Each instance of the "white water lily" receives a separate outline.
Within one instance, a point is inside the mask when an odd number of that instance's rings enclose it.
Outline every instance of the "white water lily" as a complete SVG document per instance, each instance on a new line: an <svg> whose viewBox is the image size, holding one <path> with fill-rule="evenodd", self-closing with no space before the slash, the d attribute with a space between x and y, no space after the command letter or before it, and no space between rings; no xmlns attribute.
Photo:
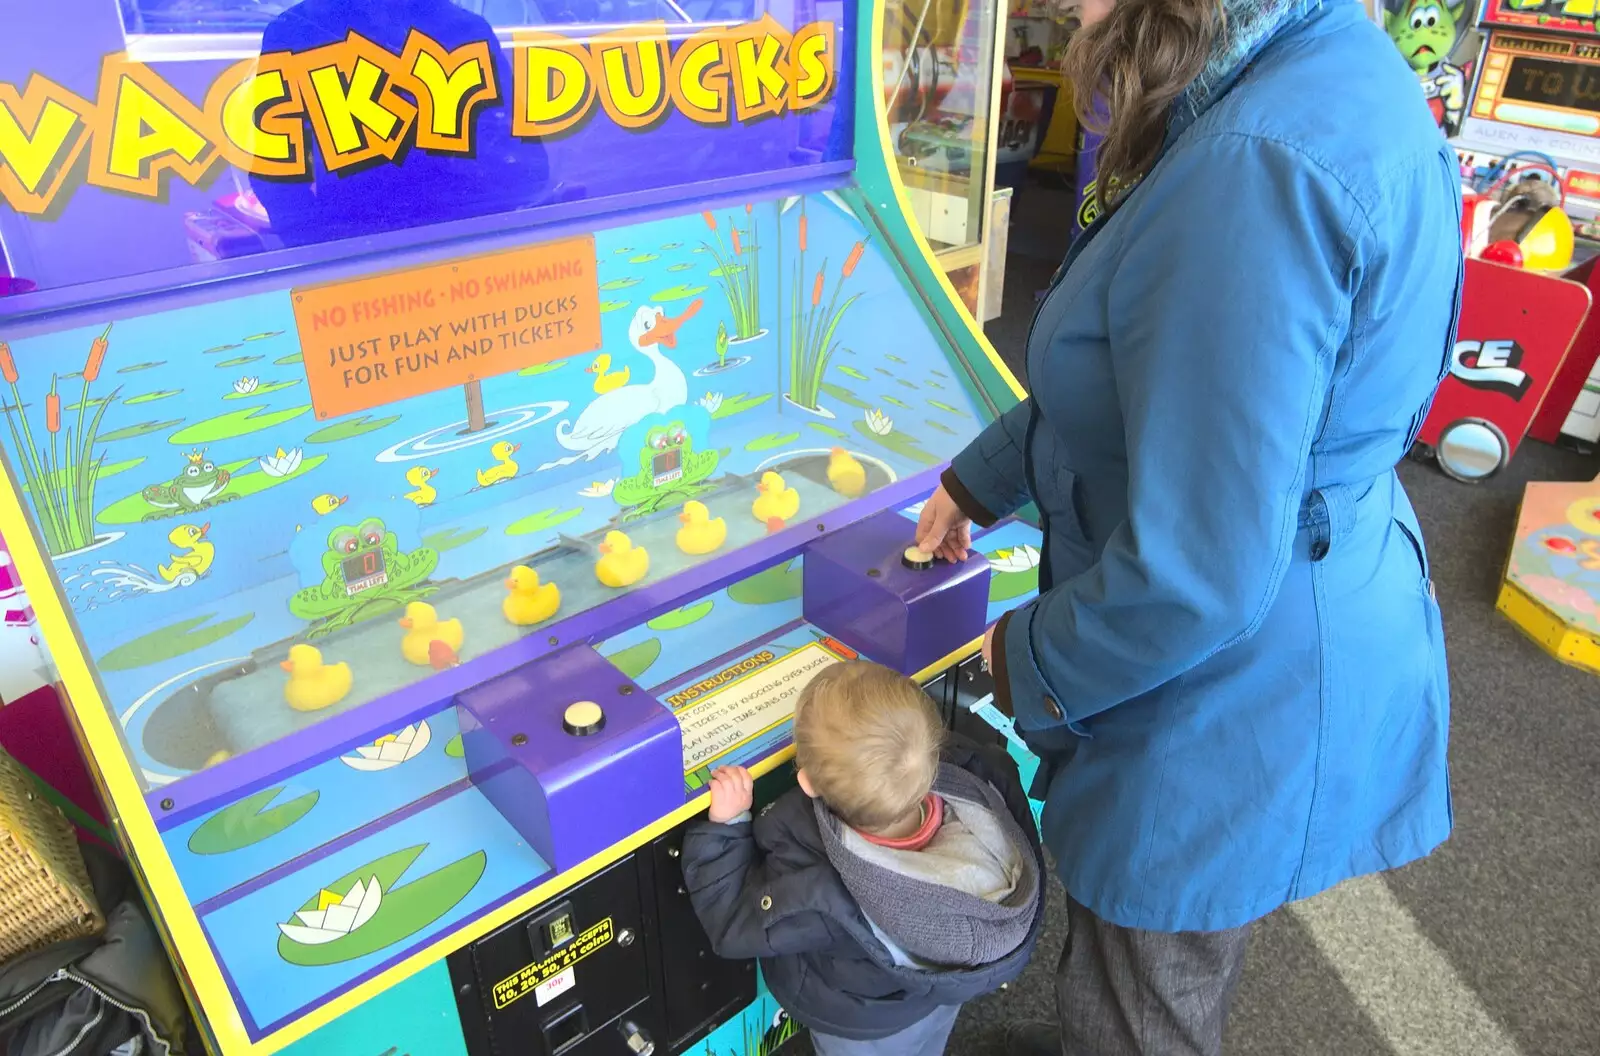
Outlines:
<svg viewBox="0 0 1600 1056"><path fill-rule="evenodd" d="M242 395L248 394L256 390L259 384L259 378L251 376L246 376L238 379L233 382L233 388L235 393Z"/></svg>
<svg viewBox="0 0 1600 1056"><path fill-rule="evenodd" d="M369 772L387 770L417 756L426 749L431 739L431 728L425 720L404 728L396 733L386 735L369 744L357 747L354 753L340 757L342 762L356 770Z"/></svg>
<svg viewBox="0 0 1600 1056"><path fill-rule="evenodd" d="M588 498L601 498L611 494L617 482L616 478L603 481L596 481L587 487L580 490L578 495Z"/></svg>
<svg viewBox="0 0 1600 1056"><path fill-rule="evenodd" d="M991 570L997 573L1012 573L1025 572L1037 567L1040 562L1040 553L1035 547L1025 544L1015 548L998 550L988 558Z"/></svg>
<svg viewBox="0 0 1600 1056"><path fill-rule="evenodd" d="M866 411L864 415L865 422L869 430L878 436L887 436L893 431L893 421L878 409L874 408Z"/></svg>
<svg viewBox="0 0 1600 1056"><path fill-rule="evenodd" d="M343 897L325 889L319 893L318 909L297 911L300 923L278 923L279 930L291 940L306 945L321 945L343 938L369 921L381 905L382 893L377 876L372 876L364 885L359 879Z"/></svg>
<svg viewBox="0 0 1600 1056"><path fill-rule="evenodd" d="M710 392L699 398L698 404L714 416L722 404L724 399L723 394L716 392Z"/></svg>
<svg viewBox="0 0 1600 1056"><path fill-rule="evenodd" d="M258 460L263 472L272 477L286 477L294 473L301 465L304 456L301 448L295 448L287 451L279 446L274 455L264 456Z"/></svg>

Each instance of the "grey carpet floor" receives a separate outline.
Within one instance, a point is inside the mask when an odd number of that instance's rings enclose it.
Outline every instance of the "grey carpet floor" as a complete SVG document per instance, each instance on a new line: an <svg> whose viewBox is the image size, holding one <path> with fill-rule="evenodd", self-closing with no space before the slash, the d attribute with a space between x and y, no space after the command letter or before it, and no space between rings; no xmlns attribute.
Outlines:
<svg viewBox="0 0 1600 1056"><path fill-rule="evenodd" d="M1529 441L1502 475L1478 487L1455 483L1427 465L1407 463L1399 470L1424 527L1445 620L1452 684L1452 764L1456 835L1431 858L1382 877L1366 880L1269 916L1256 928L1229 1032L1228 1056L1597 1056L1600 1052L1600 679L1556 663L1493 610L1522 487L1533 480L1586 480L1600 474L1600 461ZM1046 284L1067 244L1071 197L1052 189L1031 185L1019 195L1012 228L1003 317L987 327L992 341L1017 372L1036 291ZM948 1051L954 1056L1000 1056L1005 1024L1052 1014L1051 973L1062 942L1062 893L1052 884L1049 928L1036 961L1017 985L965 1008Z"/></svg>

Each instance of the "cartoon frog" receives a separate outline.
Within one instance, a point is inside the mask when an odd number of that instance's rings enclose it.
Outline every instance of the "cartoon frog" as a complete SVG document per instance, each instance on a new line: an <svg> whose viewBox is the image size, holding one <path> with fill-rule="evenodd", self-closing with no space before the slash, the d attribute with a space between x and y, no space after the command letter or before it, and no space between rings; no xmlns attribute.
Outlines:
<svg viewBox="0 0 1600 1056"><path fill-rule="evenodd" d="M297 591L288 601L292 615L310 621L321 621L306 633L309 639L398 608L432 594L437 589L424 583L438 565L439 552L426 546L402 553L395 533L387 529L382 520L374 517L362 521L358 526L338 526L329 533L327 549L320 558L325 577L320 584ZM349 589L348 568L353 579L370 579L373 584L352 594ZM351 562L352 558L364 558L364 562Z"/></svg>
<svg viewBox="0 0 1600 1056"><path fill-rule="evenodd" d="M1444 0L1406 0L1398 10L1385 9L1384 19L1387 32L1420 79L1436 120L1448 132L1453 132L1459 124L1465 105L1466 73L1448 60L1456 45L1466 0L1459 0L1452 6Z"/></svg>
<svg viewBox="0 0 1600 1056"><path fill-rule="evenodd" d="M151 520L201 510L222 502L237 499L238 495L224 493L231 478L227 470L206 459L203 448L186 453L187 465L170 483L147 486L142 493L143 499L157 510L145 514L143 520Z"/></svg>
<svg viewBox="0 0 1600 1056"><path fill-rule="evenodd" d="M622 520L631 520L655 512L666 505L676 505L710 490L712 486L700 483L713 473L720 459L717 451L695 453L692 439L682 421L675 421L649 430L639 456L639 473L619 479L613 491L613 498L626 509Z"/></svg>

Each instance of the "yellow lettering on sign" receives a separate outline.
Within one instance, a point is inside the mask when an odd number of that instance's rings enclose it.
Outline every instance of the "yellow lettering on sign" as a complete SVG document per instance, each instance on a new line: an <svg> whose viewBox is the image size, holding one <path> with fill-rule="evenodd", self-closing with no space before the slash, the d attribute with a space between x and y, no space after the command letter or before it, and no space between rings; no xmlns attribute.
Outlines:
<svg viewBox="0 0 1600 1056"><path fill-rule="evenodd" d="M11 85L0 83L0 198L21 214L38 215L47 211L79 156L89 143L95 123L95 106L50 80L34 74L21 94Z"/></svg>
<svg viewBox="0 0 1600 1056"><path fill-rule="evenodd" d="M219 155L203 130L207 125L203 113L145 65L127 61L124 55L113 55L103 63L99 105L100 118L91 147L91 164L87 179L93 185L152 197L161 194L166 173L175 172L188 183L197 183Z"/></svg>
<svg viewBox="0 0 1600 1056"><path fill-rule="evenodd" d="M381 157L391 160L398 154L415 120L417 109L394 91L397 81L406 76L399 57L353 33L345 41L301 54L305 79L303 88L324 164L333 172Z"/></svg>
<svg viewBox="0 0 1600 1056"><path fill-rule="evenodd" d="M582 45L555 34L538 32L516 34L515 41L520 46L515 68L515 90L522 103L513 113L513 130L516 135L526 137L553 135L571 128L586 117L595 97L595 87L588 63L589 52Z"/></svg>
<svg viewBox="0 0 1600 1056"><path fill-rule="evenodd" d="M500 1010L535 990L540 984L575 965L613 940L614 928L612 918L606 919L586 929L554 955L541 962L532 963L498 982L492 988L492 996L496 1010Z"/></svg>
<svg viewBox="0 0 1600 1056"><path fill-rule="evenodd" d="M1568 17L1593 21L1596 11L1596 0L1567 0L1564 7L1563 14Z"/></svg>
<svg viewBox="0 0 1600 1056"><path fill-rule="evenodd" d="M733 66L738 118L748 120L762 115L781 113L787 99L790 65L783 57L787 41L778 37L783 31L774 22L772 27L755 35L743 37L735 41L735 60Z"/></svg>
<svg viewBox="0 0 1600 1056"><path fill-rule="evenodd" d="M794 110L801 110L823 103L832 92L835 83L833 58L835 45L835 26L831 23L820 22L807 25L797 31L791 45L794 67L793 87L788 100L789 107Z"/></svg>
<svg viewBox="0 0 1600 1056"><path fill-rule="evenodd" d="M417 145L425 149L469 154L473 148L470 138L473 113L479 108L499 99L488 42L479 41L448 51L423 33L412 32L400 63L407 71L418 106Z"/></svg>
<svg viewBox="0 0 1600 1056"><path fill-rule="evenodd" d="M31 133L24 130L13 107L0 102L0 160L14 175L28 195L36 194L44 181L54 161L60 157L70 138L83 124L83 117L56 100L45 99L42 104Z"/></svg>
<svg viewBox="0 0 1600 1056"><path fill-rule="evenodd" d="M652 23L597 36L589 47L600 69L599 97L602 106L613 121L626 128L641 128L652 124L664 111L669 98L666 86L666 69L669 61L664 23Z"/></svg>
<svg viewBox="0 0 1600 1056"><path fill-rule="evenodd" d="M675 105L693 120L704 123L724 122L729 118L731 106L730 75L724 49L724 35L718 29L694 34L681 43L673 57L669 78L669 86Z"/></svg>

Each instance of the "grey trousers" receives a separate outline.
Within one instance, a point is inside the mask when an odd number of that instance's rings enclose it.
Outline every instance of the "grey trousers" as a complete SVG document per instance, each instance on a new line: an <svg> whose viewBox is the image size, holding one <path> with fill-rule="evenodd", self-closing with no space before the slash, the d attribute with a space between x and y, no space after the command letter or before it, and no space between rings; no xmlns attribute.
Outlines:
<svg viewBox="0 0 1600 1056"><path fill-rule="evenodd" d="M1056 973L1057 998L1064 1056L1220 1056L1227 1013L1243 967L1250 926L1217 932L1164 933L1119 927L1104 921L1068 897L1069 935Z"/></svg>
<svg viewBox="0 0 1600 1056"><path fill-rule="evenodd" d="M922 1020L889 1037L873 1040L852 1040L812 1032L811 1039L815 1056L939 1056L945 1052L946 1043L958 1016L961 1005L941 1006Z"/></svg>

